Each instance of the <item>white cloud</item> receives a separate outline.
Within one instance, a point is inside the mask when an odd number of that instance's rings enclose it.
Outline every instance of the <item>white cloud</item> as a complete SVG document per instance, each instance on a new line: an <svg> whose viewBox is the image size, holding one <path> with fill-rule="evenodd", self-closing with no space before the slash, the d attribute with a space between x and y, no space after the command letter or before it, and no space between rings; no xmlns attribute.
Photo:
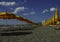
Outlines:
<svg viewBox="0 0 60 42"><path fill-rule="evenodd" d="M52 12L56 10L56 8L49 8L49 10L47 9L43 10L42 13Z"/></svg>
<svg viewBox="0 0 60 42"><path fill-rule="evenodd" d="M50 8L50 11L55 11L57 9L55 8Z"/></svg>
<svg viewBox="0 0 60 42"><path fill-rule="evenodd" d="M30 14L35 14L35 12L30 12Z"/></svg>
<svg viewBox="0 0 60 42"><path fill-rule="evenodd" d="M31 12L29 13L25 13L22 15L32 15L37 14L35 12Z"/></svg>
<svg viewBox="0 0 60 42"><path fill-rule="evenodd" d="M41 12L44 13L48 12L48 10L46 9Z"/></svg>
<svg viewBox="0 0 60 42"><path fill-rule="evenodd" d="M16 12L23 11L26 9L24 7L17 7L13 13L16 14L18 13Z"/></svg>
<svg viewBox="0 0 60 42"><path fill-rule="evenodd" d="M14 8L9 8L12 10Z"/></svg>
<svg viewBox="0 0 60 42"><path fill-rule="evenodd" d="M5 6L12 6L16 4L16 2L8 2L2 1L1 3L0 1L0 5Z"/></svg>
<svg viewBox="0 0 60 42"><path fill-rule="evenodd" d="M28 13L24 13L23 15L30 15Z"/></svg>

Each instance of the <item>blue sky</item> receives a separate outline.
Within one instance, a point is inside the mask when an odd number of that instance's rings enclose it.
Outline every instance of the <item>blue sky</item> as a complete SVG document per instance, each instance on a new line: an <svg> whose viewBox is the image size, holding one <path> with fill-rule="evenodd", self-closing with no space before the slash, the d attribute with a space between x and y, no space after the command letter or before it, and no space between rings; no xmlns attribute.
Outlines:
<svg viewBox="0 0 60 42"><path fill-rule="evenodd" d="M35 22L40 22L44 20L46 20L53 16L56 8L56 7L58 7L58 9L60 11L60 0L0 0L0 11L9 11L9 12L13 12L15 15L18 15ZM21 24L22 22L21 21L20 22L18 20L8 20L8 23L20 23ZM0 23L3 23L1 19ZM5 24L6 20L3 20ZM15 22L14 21L15 21ZM17 21L18 21L18 22ZM24 23L24 22L23 23Z"/></svg>

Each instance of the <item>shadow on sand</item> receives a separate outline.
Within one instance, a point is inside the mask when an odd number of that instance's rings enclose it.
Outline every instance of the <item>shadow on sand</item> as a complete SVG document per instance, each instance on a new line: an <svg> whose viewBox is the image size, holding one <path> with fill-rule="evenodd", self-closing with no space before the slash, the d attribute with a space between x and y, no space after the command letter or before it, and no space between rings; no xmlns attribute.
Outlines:
<svg viewBox="0 0 60 42"><path fill-rule="evenodd" d="M0 36L14 36L25 35L32 34L32 32L16 32L14 33L0 33Z"/></svg>

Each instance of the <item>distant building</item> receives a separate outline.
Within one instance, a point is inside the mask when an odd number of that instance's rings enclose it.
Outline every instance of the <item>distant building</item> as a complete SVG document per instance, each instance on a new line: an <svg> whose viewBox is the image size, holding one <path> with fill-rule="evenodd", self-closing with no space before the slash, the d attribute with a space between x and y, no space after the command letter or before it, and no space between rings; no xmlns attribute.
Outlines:
<svg viewBox="0 0 60 42"><path fill-rule="evenodd" d="M44 24L46 21L47 20L43 20L42 22L43 26Z"/></svg>
<svg viewBox="0 0 60 42"><path fill-rule="evenodd" d="M51 25L55 25L60 24L59 15L58 9L56 7L56 11L54 16L48 20L47 21L43 21L42 24L46 26Z"/></svg>

